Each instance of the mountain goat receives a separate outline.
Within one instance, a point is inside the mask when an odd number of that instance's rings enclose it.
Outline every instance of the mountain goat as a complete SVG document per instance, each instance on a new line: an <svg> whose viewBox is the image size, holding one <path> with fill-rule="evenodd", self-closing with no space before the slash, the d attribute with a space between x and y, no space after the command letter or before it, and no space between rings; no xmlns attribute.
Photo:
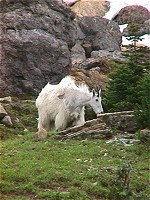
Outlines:
<svg viewBox="0 0 150 200"><path fill-rule="evenodd" d="M52 85L48 83L42 90L36 100L36 106L38 110L39 119L38 120L38 128L39 138L41 133L43 132L41 131L45 131L46 135L48 130L52 129L54 124L55 129L58 130L62 130L66 129L69 125L72 126L82 125L85 123L84 110L84 106L88 104L92 107L96 114L103 112L103 110L101 102L100 91L96 93L94 89L92 92L89 92L88 88L85 84L77 85L76 85L74 80L69 76L66 76L66 77L62 79L60 83L56 85Z"/></svg>

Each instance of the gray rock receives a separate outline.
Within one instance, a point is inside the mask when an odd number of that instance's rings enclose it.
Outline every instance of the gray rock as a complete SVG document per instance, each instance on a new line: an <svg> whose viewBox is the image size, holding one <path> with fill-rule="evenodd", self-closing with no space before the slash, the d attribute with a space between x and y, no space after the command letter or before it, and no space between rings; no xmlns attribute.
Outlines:
<svg viewBox="0 0 150 200"><path fill-rule="evenodd" d="M13 95L17 96L25 94L35 94L49 81L55 83L59 82L62 77L66 75L71 64L69 47L70 48L75 45L76 39L82 33L77 34L77 29L76 22L73 22L74 16L69 7L60 1L50 0L30 0L32 1L24 0L25 1L14 0L8 1L2 0L0 4L2 8L1 28L2 26L1 38L2 46L0 54L2 63L0 70L0 95Z"/></svg>
<svg viewBox="0 0 150 200"><path fill-rule="evenodd" d="M2 104L0 104L0 124L6 124L4 125L8 126L12 125L12 122L10 116L8 116L8 114L4 108Z"/></svg>
<svg viewBox="0 0 150 200"><path fill-rule="evenodd" d="M120 112L108 113L100 114L99 118L107 124L107 126L114 128L118 130L121 130L122 131L131 133L136 131L138 130L138 126L136 122L135 121L134 116L134 112L132 111L124 111Z"/></svg>
<svg viewBox="0 0 150 200"><path fill-rule="evenodd" d="M107 50L111 51L120 50L120 48L122 40L122 34L121 34L119 26L114 22L107 19L96 16L97 17L85 17L79 18L79 24L82 30L86 37L84 41L84 43L90 43L92 46L92 50Z"/></svg>
<svg viewBox="0 0 150 200"><path fill-rule="evenodd" d="M140 131L140 140L143 142L149 142L150 144L150 129L144 129Z"/></svg>
<svg viewBox="0 0 150 200"><path fill-rule="evenodd" d="M91 17L75 18L75 17L69 6L61 1L51 0L30 0L32 1L25 0L21 1L17 0L6 1L2 0L0 4L2 8L1 33L1 40L2 46L0 54L1 59L0 78L0 95L7 96L11 95L16 96L38 94L42 87L48 82L56 85L63 77L69 73L71 66L86 60L86 58L91 58L91 52L96 50L106 50L111 51L120 50L121 40L121 33L119 27L115 22L99 17Z"/></svg>
<svg viewBox="0 0 150 200"><path fill-rule="evenodd" d="M113 20L117 22L119 25L126 24L134 23L143 24L144 22L150 18L150 13L148 9L142 6L138 5L130 5L132 6L127 6L121 9L113 18Z"/></svg>
<svg viewBox="0 0 150 200"><path fill-rule="evenodd" d="M0 105L0 122L7 114L7 113L1 103Z"/></svg>
<svg viewBox="0 0 150 200"><path fill-rule="evenodd" d="M104 16L107 11L109 10L110 6L110 5L109 1L92 0L79 0L77 1L73 4L71 8L76 15L80 17L87 16L100 16L100 17Z"/></svg>
<svg viewBox="0 0 150 200"><path fill-rule="evenodd" d="M110 144L116 142L124 145L125 146L130 146L134 144L140 143L140 140L134 139L127 139L122 136L118 137L114 137L113 139L106 141L107 144Z"/></svg>
<svg viewBox="0 0 150 200"><path fill-rule="evenodd" d="M127 135L127 131L128 133L133 133L138 129L137 125L134 120L134 112L132 111L122 111L124 112L105 113L98 116L97 115L97 119L90 120L86 122L83 126L78 126L72 127L58 133L59 134L54 137L57 139L72 139L70 138L83 139L89 138L98 139L108 139L114 137L113 139L107 141L107 143L117 142L121 143L126 146L127 146L140 142L141 141L133 138L131 138L131 134L129 134L129 138L128 138L124 135L116 136L116 133L121 130L123 132ZM116 131L113 131L112 128L116 128Z"/></svg>
<svg viewBox="0 0 150 200"><path fill-rule="evenodd" d="M91 54L91 58L103 58L116 60L121 61L127 61L127 58L124 56L123 56L121 51L116 51L118 50L111 52L112 51L103 50L99 50L97 51L92 51Z"/></svg>
<svg viewBox="0 0 150 200"><path fill-rule="evenodd" d="M3 119L7 114L3 112L0 112L0 123L2 119L3 121Z"/></svg>
<svg viewBox="0 0 150 200"><path fill-rule="evenodd" d="M85 60L86 60L85 54L85 50L84 49L81 45L81 42L79 42L75 44L76 45L72 47L71 52L71 59L72 65L74 65L80 63Z"/></svg>
<svg viewBox="0 0 150 200"><path fill-rule="evenodd" d="M0 123L5 125L9 127L10 125L11 127L12 123L10 116L5 116L1 121Z"/></svg>

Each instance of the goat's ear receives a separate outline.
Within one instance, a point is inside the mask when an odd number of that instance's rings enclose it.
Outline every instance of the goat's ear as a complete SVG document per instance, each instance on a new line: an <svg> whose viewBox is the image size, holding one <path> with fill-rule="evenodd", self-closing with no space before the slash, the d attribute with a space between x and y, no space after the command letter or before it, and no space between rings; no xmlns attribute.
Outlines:
<svg viewBox="0 0 150 200"><path fill-rule="evenodd" d="M95 90L94 89L92 90L93 96L95 96Z"/></svg>

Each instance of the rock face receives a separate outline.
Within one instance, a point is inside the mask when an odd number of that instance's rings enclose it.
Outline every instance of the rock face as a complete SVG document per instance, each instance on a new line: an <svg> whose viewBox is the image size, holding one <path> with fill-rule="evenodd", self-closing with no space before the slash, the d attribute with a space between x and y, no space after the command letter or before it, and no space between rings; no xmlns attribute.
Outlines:
<svg viewBox="0 0 150 200"><path fill-rule="evenodd" d="M85 60L90 57L93 50L99 50L103 49L111 51L118 50L120 49L121 41L121 33L117 24L108 20L97 17L84 17L76 20L75 17L69 6L68 6L60 0L0 0L0 7L2 8L0 24L1 22L1 41L2 47L0 51L1 62L0 71L0 97L9 96L19 96L33 94L38 94L41 89L48 81L53 84L58 83L64 76L68 74L71 66Z"/></svg>
<svg viewBox="0 0 150 200"><path fill-rule="evenodd" d="M81 36L82 35L82 39L80 36L80 39L78 37L78 40L76 44L71 50L71 55L72 65L75 66L79 65L88 58L92 57L92 53L93 51L97 52L100 50L107 52L103 57L107 57L108 54L112 56L110 57L114 57L111 52L118 51L119 51L121 55L120 48L122 40L122 34L121 34L119 26L114 22L100 17L84 17L80 18L77 18L76 20L79 25L78 31L79 29L81 33L85 33L84 34L84 36L81 34L79 35Z"/></svg>
<svg viewBox="0 0 150 200"><path fill-rule="evenodd" d="M91 51L96 50L110 50L108 51L120 50L121 43L122 41L122 37L119 26L115 22L99 17L83 17L79 19L79 24L81 28L81 29L85 35L86 36L84 40L84 45L87 44L91 44Z"/></svg>
<svg viewBox="0 0 150 200"><path fill-rule="evenodd" d="M127 59L124 55L123 56L121 51L115 51L111 52L104 50L101 50L97 51L92 51L91 54L91 58L104 58L113 60L122 61L127 61Z"/></svg>
<svg viewBox="0 0 150 200"><path fill-rule="evenodd" d="M64 74L67 74L70 63L70 53L69 48L75 44L76 38L76 26L72 21L74 16L70 9L66 5L61 3L61 1L49 0L9 0L8 1L2 0L0 3L0 7L2 8L1 23L2 30L1 35L1 39L2 47L1 52L2 64L0 70L0 96L4 96L12 94L17 96L26 93L32 93L38 91L47 81L58 82Z"/></svg>

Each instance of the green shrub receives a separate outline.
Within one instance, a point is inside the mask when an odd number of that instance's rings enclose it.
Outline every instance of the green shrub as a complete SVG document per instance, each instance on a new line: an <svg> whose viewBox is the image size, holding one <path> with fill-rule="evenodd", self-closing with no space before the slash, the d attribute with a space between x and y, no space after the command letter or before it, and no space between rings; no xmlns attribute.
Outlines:
<svg viewBox="0 0 150 200"><path fill-rule="evenodd" d="M139 93L136 88L139 81L142 79L143 75L143 67L140 65L135 64L132 62L127 63L129 64L125 64L117 67L109 76L110 78L109 85L106 91L104 99L105 107L106 105L107 110L111 111L115 111L132 110L136 107L137 104L140 104L140 100Z"/></svg>
<svg viewBox="0 0 150 200"><path fill-rule="evenodd" d="M140 94L141 106L140 104L139 109L136 115L136 118L139 124L144 128L146 128L144 127L150 128L150 74L148 74L139 82Z"/></svg>
<svg viewBox="0 0 150 200"><path fill-rule="evenodd" d="M105 110L105 112L118 111L132 110L136 111L136 119L140 126L143 127L150 127L150 64L148 60L147 59L148 53L146 48L144 52L142 48L142 51L138 50L135 52L127 54L129 60L127 63L123 64L117 64L115 69L109 75L110 79L108 83L108 86L104 95L103 101Z"/></svg>

